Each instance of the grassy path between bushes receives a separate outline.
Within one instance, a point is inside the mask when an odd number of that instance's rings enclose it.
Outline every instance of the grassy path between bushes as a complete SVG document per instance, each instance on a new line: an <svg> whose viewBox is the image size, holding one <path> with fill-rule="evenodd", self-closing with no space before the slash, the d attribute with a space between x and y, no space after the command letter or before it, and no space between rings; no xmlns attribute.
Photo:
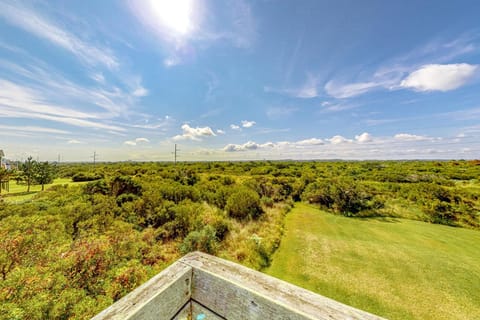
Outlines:
<svg viewBox="0 0 480 320"><path fill-rule="evenodd" d="M480 231L429 224L423 222L400 219L356 219L333 215L304 204L298 204L286 217L285 230L280 247L273 256L271 267L264 271L271 275L360 309L368 311L390 319L480 319Z"/></svg>

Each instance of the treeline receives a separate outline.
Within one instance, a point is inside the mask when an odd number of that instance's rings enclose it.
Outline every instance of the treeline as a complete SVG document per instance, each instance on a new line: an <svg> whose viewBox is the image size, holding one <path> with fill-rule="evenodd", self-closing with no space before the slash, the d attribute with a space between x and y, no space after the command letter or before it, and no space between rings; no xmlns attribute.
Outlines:
<svg viewBox="0 0 480 320"><path fill-rule="evenodd" d="M0 201L0 318L17 319L87 319L103 309L189 251L201 250L259 269L269 266L271 256L280 243L285 214L296 201L304 201L323 208L329 212L350 217L368 217L383 216L414 219L460 227L479 228L480 224L480 164L474 161L432 161L310 162L266 162L229 162L170 164L162 163L129 163L97 164L95 168L86 164L59 165L55 170L57 177L70 179L72 183L50 187L36 195L33 200L18 204Z"/></svg>

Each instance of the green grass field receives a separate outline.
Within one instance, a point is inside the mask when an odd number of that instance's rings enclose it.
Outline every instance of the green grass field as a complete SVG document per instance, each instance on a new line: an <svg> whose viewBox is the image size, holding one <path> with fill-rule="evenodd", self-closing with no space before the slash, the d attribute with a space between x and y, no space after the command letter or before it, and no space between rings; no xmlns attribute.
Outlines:
<svg viewBox="0 0 480 320"><path fill-rule="evenodd" d="M39 192L41 191L41 185L31 185L30 192L27 192L27 186L24 184L16 184L16 182L12 180L9 185L9 192L3 189L0 195L5 201L18 203L30 200ZM54 185L61 185L66 184L70 185L75 184L81 184L73 182L68 178L59 178L54 180L52 184L45 185L45 190Z"/></svg>
<svg viewBox="0 0 480 320"><path fill-rule="evenodd" d="M271 275L355 307L392 319L480 319L480 231L429 224L423 222L400 219L356 219L333 215L304 204L298 204L286 217L285 232L280 247L274 255L272 265L265 272Z"/></svg>

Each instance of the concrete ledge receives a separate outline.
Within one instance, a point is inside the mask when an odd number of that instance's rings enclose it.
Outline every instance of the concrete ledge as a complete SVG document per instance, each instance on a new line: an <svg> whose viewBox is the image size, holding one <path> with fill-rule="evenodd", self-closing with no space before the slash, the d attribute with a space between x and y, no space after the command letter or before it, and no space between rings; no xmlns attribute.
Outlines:
<svg viewBox="0 0 480 320"><path fill-rule="evenodd" d="M199 252L195 252L187 255L159 274L93 318L97 320L102 319L163 319L167 320L176 319L194 319L201 314L204 320L227 319L231 320L242 319L357 319L370 320L382 318L354 308L237 264Z"/></svg>

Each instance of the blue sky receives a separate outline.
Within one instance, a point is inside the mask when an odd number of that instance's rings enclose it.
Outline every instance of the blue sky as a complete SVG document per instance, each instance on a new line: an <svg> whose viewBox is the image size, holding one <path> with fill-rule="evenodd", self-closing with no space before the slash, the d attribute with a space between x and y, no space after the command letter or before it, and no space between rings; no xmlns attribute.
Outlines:
<svg viewBox="0 0 480 320"><path fill-rule="evenodd" d="M480 158L480 5L479 1L319 1L174 0L170 1L10 1L0 0L0 146L9 158L22 160L30 155L42 160L89 161L96 150L100 161L147 160L171 160L174 143L179 144L179 160L308 159L401 159Z"/></svg>

